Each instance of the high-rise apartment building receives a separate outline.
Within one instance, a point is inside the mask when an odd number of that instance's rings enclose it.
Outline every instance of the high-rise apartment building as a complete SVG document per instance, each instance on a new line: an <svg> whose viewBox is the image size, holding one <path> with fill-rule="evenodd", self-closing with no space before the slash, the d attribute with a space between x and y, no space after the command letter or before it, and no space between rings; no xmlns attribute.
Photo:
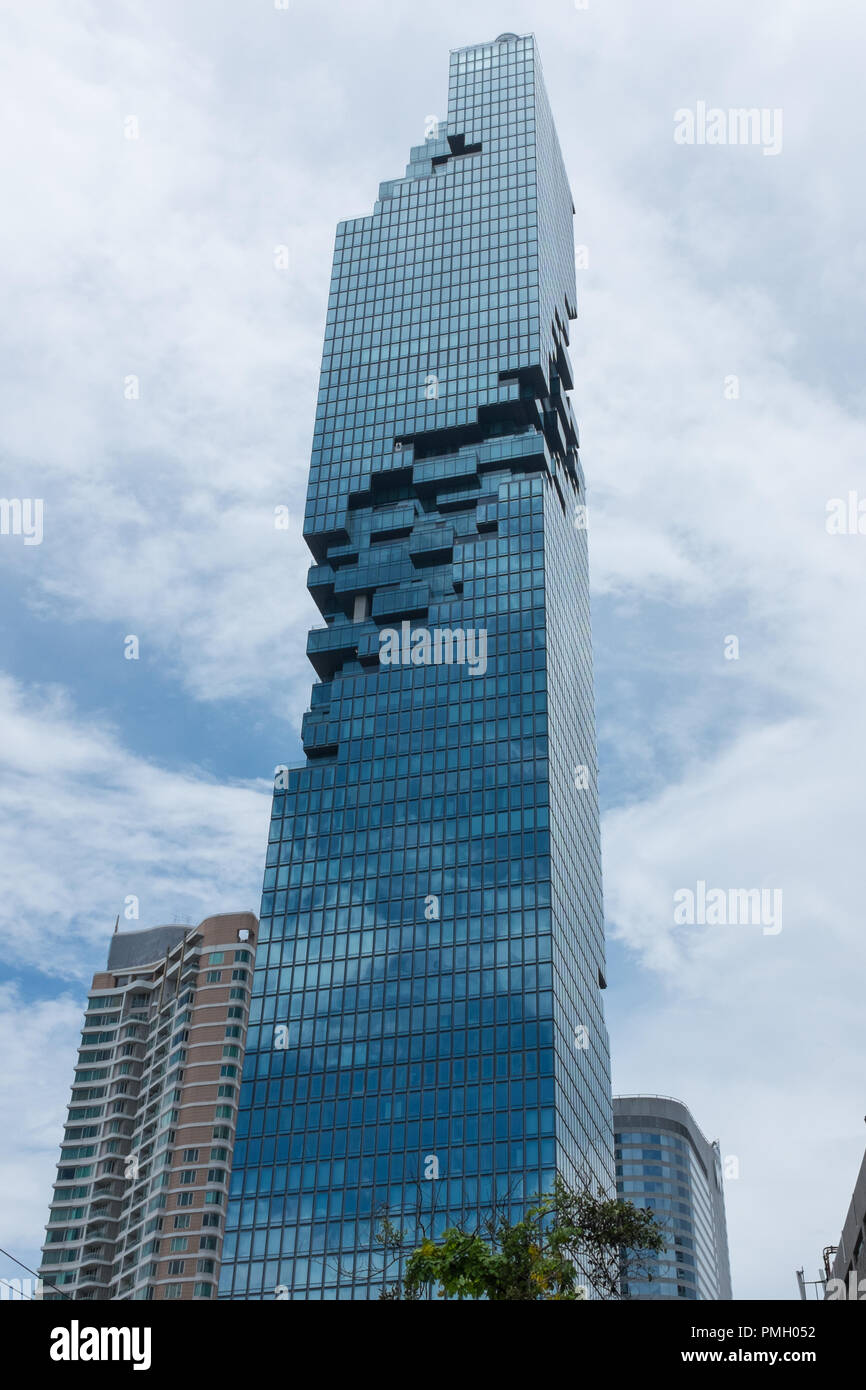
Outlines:
<svg viewBox="0 0 866 1390"><path fill-rule="evenodd" d="M718 1142L707 1142L686 1106L673 1098L658 1096L614 1096L617 1193L640 1208L650 1208L668 1238L666 1250L650 1258L642 1268L630 1274L623 1291L625 1298L637 1299L731 1300L732 1296L725 1213L722 1165Z"/></svg>
<svg viewBox="0 0 866 1390"><path fill-rule="evenodd" d="M394 1277L374 1236L384 1212L413 1239L499 1206L515 1214L558 1173L585 1173L613 1191L612 1122L607 1034L603 1017L604 954L584 486L569 391L568 324L576 312L572 199L532 36L507 35L451 54L448 119L427 118L426 140L412 149L405 175L382 183L372 214L338 225L304 528L315 561L307 582L325 622L310 632L307 652L318 676L302 731L305 762L277 774L220 1292L228 1298L373 1299Z"/></svg>
<svg viewBox="0 0 866 1390"><path fill-rule="evenodd" d="M40 1267L45 1300L205 1299L216 1296L258 921L251 912L210 916L196 928L175 924L113 935L106 970L93 975Z"/></svg>

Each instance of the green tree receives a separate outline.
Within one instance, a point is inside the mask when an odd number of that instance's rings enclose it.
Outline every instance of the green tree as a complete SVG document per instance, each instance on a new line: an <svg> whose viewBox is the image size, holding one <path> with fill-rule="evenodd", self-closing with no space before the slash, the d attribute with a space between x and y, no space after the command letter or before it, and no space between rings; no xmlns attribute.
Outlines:
<svg viewBox="0 0 866 1390"><path fill-rule="evenodd" d="M440 1241L425 1239L408 1256L403 1277L381 1295L386 1299L417 1300L434 1291L446 1299L541 1301L580 1300L591 1290L602 1299L618 1299L624 1278L652 1278L652 1256L665 1249L666 1240L652 1213L620 1198L611 1198L584 1179L573 1187L558 1177L551 1193L537 1200L516 1223L496 1212L474 1232L458 1225L445 1231ZM405 1233L385 1218L376 1237L392 1260L406 1251Z"/></svg>

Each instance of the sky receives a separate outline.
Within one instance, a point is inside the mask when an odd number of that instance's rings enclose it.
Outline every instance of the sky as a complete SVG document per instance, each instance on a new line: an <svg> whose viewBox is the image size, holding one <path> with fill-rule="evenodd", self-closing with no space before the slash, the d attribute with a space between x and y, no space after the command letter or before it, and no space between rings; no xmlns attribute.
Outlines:
<svg viewBox="0 0 866 1390"><path fill-rule="evenodd" d="M615 1091L679 1097L727 1160L726 1200L735 1298L796 1299L796 1267L815 1279L822 1248L838 1239L866 1141L863 1026L864 533L828 531L828 503L866 498L862 323L865 304L862 72L866 14L842 0L657 0L500 0L183 1L12 0L0 20L0 188L0 496L43 500L42 537L0 533L0 1031L6 1063L0 1083L0 1246L37 1266L89 978L103 963L115 916L137 899L138 927L258 906L273 766L300 760L299 725L313 676L303 650L317 611L307 593L301 524L335 223L371 212L380 180L401 176L429 115L446 117L449 48L535 31L575 201L579 316L572 328L575 400L587 477L609 967L606 999ZM781 892L781 929L675 922L674 894L696 886ZM755 107L774 119L774 143L681 143L682 114ZM290 526L275 528L274 508L288 507Z"/></svg>

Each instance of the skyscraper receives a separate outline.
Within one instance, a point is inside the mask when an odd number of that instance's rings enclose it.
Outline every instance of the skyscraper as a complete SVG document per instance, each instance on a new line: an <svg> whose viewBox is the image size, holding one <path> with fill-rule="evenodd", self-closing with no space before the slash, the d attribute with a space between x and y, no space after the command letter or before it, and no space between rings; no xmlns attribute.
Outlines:
<svg viewBox="0 0 866 1390"><path fill-rule="evenodd" d="M637 1274L651 1273L652 1278L628 1277L624 1296L636 1299L728 1300L732 1298L721 1159L718 1142L707 1142L686 1106L673 1098L658 1096L620 1096L614 1098L617 1192L638 1207L651 1209L668 1238L667 1249L651 1259Z"/></svg>
<svg viewBox="0 0 866 1390"><path fill-rule="evenodd" d="M310 633L307 652L319 678L301 731L306 762L277 773L220 1294L232 1298L374 1299L393 1276L374 1237L383 1211L413 1239L499 1207L515 1213L554 1178L583 1172L613 1191L612 1122L607 1035L603 1018L604 954L584 491L572 406L567 323L576 315L572 200L532 36L507 35L451 54L448 120L427 117L426 141L412 149L405 175L381 184L372 214L338 225L304 531L315 561L307 581L325 622Z"/></svg>
<svg viewBox="0 0 866 1390"><path fill-rule="evenodd" d="M175 924L113 935L105 971L94 975L88 1000L40 1269L46 1300L205 1299L215 1296L221 1256L226 1202L251 983L251 970L257 923L253 913L228 913L207 918L196 928Z"/></svg>

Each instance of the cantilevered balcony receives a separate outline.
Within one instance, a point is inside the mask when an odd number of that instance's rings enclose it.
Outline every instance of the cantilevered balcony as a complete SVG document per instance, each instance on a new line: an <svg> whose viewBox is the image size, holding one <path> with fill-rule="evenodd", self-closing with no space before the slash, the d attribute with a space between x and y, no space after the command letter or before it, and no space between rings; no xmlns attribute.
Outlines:
<svg viewBox="0 0 866 1390"><path fill-rule="evenodd" d="M307 645L307 654L314 668L321 679L329 679L343 663L356 658L359 638L367 624L344 621L309 631Z"/></svg>
<svg viewBox="0 0 866 1390"><path fill-rule="evenodd" d="M453 559L454 535L454 527L448 524L427 524L417 525L410 539L408 548L411 561L416 568L431 565L445 563Z"/></svg>
<svg viewBox="0 0 866 1390"><path fill-rule="evenodd" d="M421 616L428 612L430 601L429 584L418 582L396 586L392 589L380 590L373 596L372 611L373 617L376 622Z"/></svg>

